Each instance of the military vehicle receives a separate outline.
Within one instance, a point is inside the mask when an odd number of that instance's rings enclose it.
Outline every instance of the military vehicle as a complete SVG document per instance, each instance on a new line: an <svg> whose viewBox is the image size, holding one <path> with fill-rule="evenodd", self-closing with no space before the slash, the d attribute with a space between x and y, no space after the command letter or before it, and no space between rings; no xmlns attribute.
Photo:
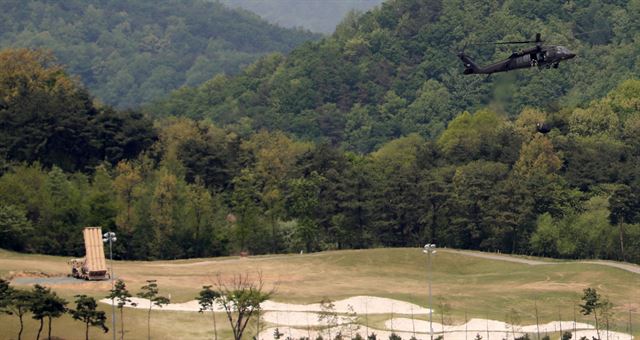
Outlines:
<svg viewBox="0 0 640 340"><path fill-rule="evenodd" d="M83 230L83 232L85 247L85 258L71 259L68 263L72 266L71 272L71 276L79 279L92 280L105 280L110 278L108 273L104 251L101 227L88 227Z"/></svg>

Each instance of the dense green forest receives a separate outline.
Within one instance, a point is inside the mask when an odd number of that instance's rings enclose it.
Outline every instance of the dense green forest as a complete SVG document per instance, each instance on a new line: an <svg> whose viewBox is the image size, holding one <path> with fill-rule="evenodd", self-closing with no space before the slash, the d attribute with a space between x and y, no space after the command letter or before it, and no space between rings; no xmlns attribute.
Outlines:
<svg viewBox="0 0 640 340"><path fill-rule="evenodd" d="M236 7L246 9L259 15L270 22L275 23L281 26L293 28L300 27L316 32L328 34L332 33L345 15L351 11L365 12L382 3L382 0L306 0L302 1L298 0L217 0L231 7Z"/></svg>
<svg viewBox="0 0 640 340"><path fill-rule="evenodd" d="M269 55L246 69L238 76L217 76L196 88L184 88L148 109L155 114L184 116L197 119L208 118L220 126L233 128L240 132L263 129L286 131L299 138L341 146L350 151L368 153L396 138L416 132L424 138L434 138L442 132L453 117L464 110L473 111L486 107L510 117L515 117L527 106L555 112L562 107L584 106L606 94L631 75L640 73L640 0L603 1L599 0L564 1L550 0L467 1L463 0L392 0L363 15L349 14L332 35L317 42L306 42L287 56ZM558 70L533 69L491 76L461 75L462 65L455 54L463 48L481 64L506 58L515 49L524 46L474 45L483 42L532 39L539 31L547 44L563 45L579 54L576 59L561 64Z"/></svg>
<svg viewBox="0 0 640 340"><path fill-rule="evenodd" d="M234 74L267 52L286 52L305 41L320 37L307 31L287 29L270 24L250 12L226 8L220 3L201 0L172 1L168 0L111 0L107 1L89 0L52 1L48 0L2 0L0 4L0 47L15 47L45 48L53 50L57 58L67 66L70 73L79 76L95 96L106 103L120 107L134 107L161 98L171 91L185 85L195 86L219 73Z"/></svg>
<svg viewBox="0 0 640 340"><path fill-rule="evenodd" d="M247 251L254 254L388 246L418 246L431 241L441 246L576 258L609 258L640 262L640 81L628 80L582 108L524 109L512 119L490 108L457 114L442 133L429 140L415 133L387 142L369 154L354 153L331 143L302 141L283 132L263 130L241 134L205 119L197 121L186 117L156 119L153 123L136 111L119 111L93 104L88 93L44 52L24 50L6 50L0 53L0 151L4 159L0 184L0 247L22 251L67 255L82 255L81 229L94 224L118 233L115 256L130 259L150 259L224 255ZM547 136L537 132L535 123L546 121L554 127Z"/></svg>

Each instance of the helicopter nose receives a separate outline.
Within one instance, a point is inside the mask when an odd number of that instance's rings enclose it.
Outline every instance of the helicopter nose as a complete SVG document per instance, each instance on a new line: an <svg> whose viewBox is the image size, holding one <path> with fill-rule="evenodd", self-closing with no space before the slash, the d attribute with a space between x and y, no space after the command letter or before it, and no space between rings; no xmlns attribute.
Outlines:
<svg viewBox="0 0 640 340"><path fill-rule="evenodd" d="M566 53L566 58L569 59L571 59L575 57L577 55L573 52L571 51L568 51L567 55Z"/></svg>

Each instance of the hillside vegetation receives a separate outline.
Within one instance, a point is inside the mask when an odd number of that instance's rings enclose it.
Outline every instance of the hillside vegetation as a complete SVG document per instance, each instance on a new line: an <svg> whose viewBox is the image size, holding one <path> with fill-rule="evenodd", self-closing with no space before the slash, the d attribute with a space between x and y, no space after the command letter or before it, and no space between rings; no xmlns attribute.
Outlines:
<svg viewBox="0 0 640 340"><path fill-rule="evenodd" d="M185 117L158 119L153 124L140 114L97 107L87 100L89 94L43 55L21 49L1 52L0 95L0 150L6 161L0 179L0 233L11 236L0 239L0 248L74 256L82 253L81 228L94 225L118 232L117 257L131 259L164 259L223 255L246 251L256 254L386 246L414 246L430 242L452 247L576 258L605 258L640 262L640 173L640 80L627 80L602 98L582 108L547 111L526 108L513 120L488 109L460 113L434 141L414 134L388 142L374 152L360 156L327 143L300 142L281 132L244 130L239 126L222 128L209 121L195 121ZM547 135L536 132L535 123L546 120L554 129Z"/></svg>
<svg viewBox="0 0 640 340"><path fill-rule="evenodd" d="M136 111L119 111L93 103L89 93L45 52L9 49L0 53L0 154L3 158L0 181L0 234L0 247L22 251L75 256L82 252L81 228L95 225L118 232L117 257L125 259L166 259L225 255L243 252L258 254L357 248L418 246L430 242L450 247L572 258L606 258L640 263L640 81L632 78L637 64L634 16L638 0L605 5L594 0L577 7L541 1L535 11L522 11L517 2L492 3L463 11L457 2L394 0L363 16L347 19L333 37L295 49L289 57L270 54L234 77L218 76L196 89L183 89L158 107L186 113L180 117L145 116ZM611 34L593 33L577 43L584 56L599 50L600 57L564 63L560 70L529 70L507 75L515 77L511 101L498 102L491 94L492 79L463 77L455 66L449 66L448 54L435 28L458 27L486 38L497 38L506 25L489 24L468 13L481 10L498 22L512 23L511 31L526 21L552 39L561 37L545 29L570 24L582 31L595 20L613 20ZM549 134L535 132L540 121L552 127ZM350 57L343 53L346 46L358 47ZM597 65L604 67L605 76L595 77ZM461 33L461 43L474 37ZM458 34L454 28L440 37ZM575 21L559 20L560 13ZM607 11L617 15L600 18Z"/></svg>
<svg viewBox="0 0 640 340"><path fill-rule="evenodd" d="M347 16L331 37L302 45L286 57L271 55L246 68L240 76L217 76L199 87L181 90L149 109L152 113L210 119L220 126L239 124L251 128L287 131L300 138L330 142L358 152L371 152L390 140L413 133L430 138L438 136L454 116L463 111L472 112L489 105L498 113L513 117L529 106L547 110L587 105L590 101L604 96L630 75L640 73L640 2L636 0L607 1L593 0L563 2L552 0L533 1L391 0L364 14ZM466 52L482 63L506 58L513 50L524 46L472 45L483 42L532 39L539 31L546 43L564 45L578 53L578 58L561 64L558 70L527 70L496 76L463 76L461 63L455 54L466 46Z"/></svg>
<svg viewBox="0 0 640 340"><path fill-rule="evenodd" d="M354 10L361 12L367 11L380 4L383 0L306 0L302 1L298 0L221 0L221 2L231 7L239 7L254 12L270 22L275 23L281 26L293 28L300 27L316 32L329 34L333 32L338 24L347 13Z"/></svg>
<svg viewBox="0 0 640 340"><path fill-rule="evenodd" d="M92 93L104 102L121 107L135 107L163 97L171 91L184 85L195 86L219 73L234 74L266 52L286 52L306 40L316 39L318 35L303 31L286 29L270 24L251 13L227 8L220 3L197 0L173 1L166 0L116 1L74 0L61 2L42 0L9 0L0 2L0 44L3 48L16 47L44 48L53 50L58 60L66 65L70 73L79 76Z"/></svg>

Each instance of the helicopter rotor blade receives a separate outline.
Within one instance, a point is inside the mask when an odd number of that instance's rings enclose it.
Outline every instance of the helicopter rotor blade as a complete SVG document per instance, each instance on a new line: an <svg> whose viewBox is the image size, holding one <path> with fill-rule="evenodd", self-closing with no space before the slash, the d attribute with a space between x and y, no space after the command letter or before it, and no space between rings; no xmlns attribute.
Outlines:
<svg viewBox="0 0 640 340"><path fill-rule="evenodd" d="M535 40L531 40L513 41L506 41L492 42L488 42L474 43L474 45L497 45L516 44L527 44L534 43L539 44L545 41L541 40L541 35L540 33L536 33Z"/></svg>

